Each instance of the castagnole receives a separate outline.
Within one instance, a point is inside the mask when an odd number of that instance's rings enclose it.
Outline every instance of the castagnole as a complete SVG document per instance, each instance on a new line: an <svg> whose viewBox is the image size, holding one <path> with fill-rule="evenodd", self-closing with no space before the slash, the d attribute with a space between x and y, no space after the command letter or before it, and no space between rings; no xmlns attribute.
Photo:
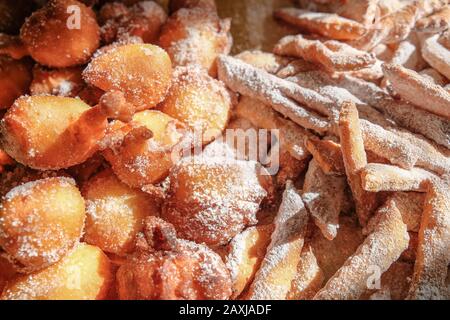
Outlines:
<svg viewBox="0 0 450 320"><path fill-rule="evenodd" d="M104 137L107 124L107 118L117 116L117 110L110 105L101 103L92 108L79 99L55 96L23 96L16 100L13 106L9 109L0 123L0 142L7 153L17 161L32 168L44 170L66 168L84 162L98 149L98 141Z"/></svg>
<svg viewBox="0 0 450 320"><path fill-rule="evenodd" d="M15 278L8 283L0 296L0 300L99 300L106 299L109 291L113 282L113 271L111 263L107 256L97 247L81 243L76 248L57 263L45 269Z"/></svg>
<svg viewBox="0 0 450 320"><path fill-rule="evenodd" d="M117 273L117 289L119 298L124 300L185 299L191 300L226 299L231 295L231 281L229 273L224 263L219 256L206 246L177 238L175 230L172 225L156 217L148 217L145 221L144 233L138 237L138 248L135 254L127 258L126 262L120 267Z"/></svg>
<svg viewBox="0 0 450 320"><path fill-rule="evenodd" d="M100 32L95 15L91 8L76 0L51 0L43 7L32 14L25 22L21 29L20 35L21 39L32 58L43 65L54 67L66 67L84 64L89 61L92 55L99 46L100 36Z"/></svg>
<svg viewBox="0 0 450 320"><path fill-rule="evenodd" d="M232 97L223 84L209 76L204 70L194 66L188 67L179 67L175 69L171 88L168 95L162 104L160 105L159 110L184 123L192 130L197 130L197 133L202 136L202 143L205 144L210 142L223 132L229 120L232 106Z"/></svg>
<svg viewBox="0 0 450 320"><path fill-rule="evenodd" d="M172 223L181 237L200 243L205 243L212 246L225 244L246 227L257 223L256 214L262 201L267 195L270 188L268 180L259 175L257 162L236 160L231 158L196 156L185 158L172 168L169 178L171 183L161 217Z"/></svg>
<svg viewBox="0 0 450 320"><path fill-rule="evenodd" d="M0 210L0 246L18 269L27 272L42 269L57 262L77 244L83 231L85 216L85 203L73 179L62 177L44 179L26 183L14 188L4 197Z"/></svg>
<svg viewBox="0 0 450 320"><path fill-rule="evenodd" d="M116 90L123 92L128 102L134 105L137 111L153 108L165 98L170 86L172 74L172 66L171 61L167 53L162 49L156 46L149 44L129 44L114 48L93 58L83 73L84 79L89 83L105 91Z"/></svg>
<svg viewBox="0 0 450 320"><path fill-rule="evenodd" d="M142 231L144 218L150 215L159 216L159 200L144 192L138 189L131 188L119 180L114 174L111 169L106 169L93 177L86 182L82 189L82 193L86 201L86 219L84 239L87 243L97 246L106 252L112 253L121 256L134 251L135 238L138 232Z"/></svg>
<svg viewBox="0 0 450 320"><path fill-rule="evenodd" d="M216 61L217 56L221 54L229 54L232 42L229 32L230 24L230 19L221 20L215 10L199 7L195 7L191 9L183 8L175 12L167 21L162 30L159 40L160 46L166 50L170 56L174 65L178 66L197 65L207 70L211 76L215 76L217 72Z"/></svg>
<svg viewBox="0 0 450 320"><path fill-rule="evenodd" d="M123 182L132 187L142 187L149 184L159 183L167 177L170 169L178 158L177 151L179 144L183 143L186 132L182 123L166 114L155 110L147 110L137 113L132 117L132 121L126 124L119 121L113 122L109 127L106 140L106 144L103 154L107 160L111 165L114 172Z"/></svg>

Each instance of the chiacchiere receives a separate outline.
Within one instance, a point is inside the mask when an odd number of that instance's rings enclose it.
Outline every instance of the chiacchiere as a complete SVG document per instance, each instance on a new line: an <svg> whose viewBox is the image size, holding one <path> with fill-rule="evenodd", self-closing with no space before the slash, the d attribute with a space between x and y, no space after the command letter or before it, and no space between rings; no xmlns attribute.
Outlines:
<svg viewBox="0 0 450 320"><path fill-rule="evenodd" d="M253 49L231 56L233 33L248 32L254 37L262 26L247 26L241 30L228 18L221 18L214 0L172 0L166 9L154 1L55 0L45 1L7 1L0 18L0 299L113 299L190 299L291 300L316 299L450 299L449 267L450 261L450 5L448 0L357 0L297 1L295 8L271 8L275 23L290 25L269 53Z"/></svg>

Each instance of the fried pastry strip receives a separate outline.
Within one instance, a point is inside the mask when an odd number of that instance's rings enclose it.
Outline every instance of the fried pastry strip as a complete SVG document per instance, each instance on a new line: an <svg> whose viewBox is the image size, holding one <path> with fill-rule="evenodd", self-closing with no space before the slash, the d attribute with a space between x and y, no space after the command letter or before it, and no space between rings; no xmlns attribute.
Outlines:
<svg viewBox="0 0 450 320"><path fill-rule="evenodd" d="M343 208L347 207L345 203L346 199L345 191L346 185L345 177L341 177L326 175L321 169L317 161L313 159L310 161L308 170L305 177L302 198L305 204L314 220L315 224L319 227L323 234L327 239L332 240L336 237L339 226L339 215Z"/></svg>
<svg viewBox="0 0 450 320"><path fill-rule="evenodd" d="M329 72L358 70L374 65L376 60L373 54L358 50L344 43L332 40L322 42L318 40L309 40L300 35L296 35L294 36L287 36L281 39L275 47L274 52L280 55L301 58L324 67Z"/></svg>
<svg viewBox="0 0 450 320"><path fill-rule="evenodd" d="M417 192L395 192L392 196L392 201L394 201L396 206L400 212L402 216L403 221L407 226L408 232L418 233L420 225L425 201L426 194Z"/></svg>
<svg viewBox="0 0 450 320"><path fill-rule="evenodd" d="M336 13L341 16L361 23L362 25L367 27L371 25L377 17L378 13L378 9L377 5L379 0L347 0L343 3L340 1L336 1L338 7L336 9Z"/></svg>
<svg viewBox="0 0 450 320"><path fill-rule="evenodd" d="M265 255L266 249L270 242L271 234L273 231L273 225L262 225L250 227L245 230L233 238L229 245L229 252L226 258L226 265L230 272L233 292L232 297L235 298L239 296L253 279Z"/></svg>
<svg viewBox="0 0 450 320"><path fill-rule="evenodd" d="M359 171L367 165L367 158L364 146L363 137L361 131L359 118L357 109L353 102L347 102L342 105L339 120L339 131L341 146L346 174L353 196L356 206L356 210L359 220L362 225L366 224L376 205L376 194L370 193L362 189Z"/></svg>
<svg viewBox="0 0 450 320"><path fill-rule="evenodd" d="M394 90L404 99L411 102L421 108L428 111L447 118L450 119L450 94L440 86L433 83L426 78L414 71L395 64L383 64L383 70L385 75L390 81Z"/></svg>
<svg viewBox="0 0 450 320"><path fill-rule="evenodd" d="M275 11L274 16L309 32L314 33L334 39L341 40L351 40L360 38L366 31L366 28L361 24L355 21L330 13L313 12L295 8L283 8Z"/></svg>
<svg viewBox="0 0 450 320"><path fill-rule="evenodd" d="M444 46L438 41L440 35L434 35L426 39L422 47L422 53L423 57L428 63L431 66L447 77L447 79L450 79L450 53L449 49Z"/></svg>
<svg viewBox="0 0 450 320"><path fill-rule="evenodd" d="M366 167L361 170L361 180L363 189L370 192L391 191L412 191L425 192L427 188L427 183L429 179L437 178L436 176L428 171L418 168L413 168L409 170L406 170L396 166L374 163L369 163Z"/></svg>
<svg viewBox="0 0 450 320"><path fill-rule="evenodd" d="M310 137L305 140L305 146L307 149L313 156L315 160L325 174L340 175L345 175L345 169L340 145L331 140L324 139L322 140L316 137Z"/></svg>
<svg viewBox="0 0 450 320"><path fill-rule="evenodd" d="M222 55L218 59L218 71L220 80L226 83L229 88L239 93L256 99L266 104L270 105L277 111L281 113L305 128L314 130L320 133L325 133L329 125L326 119L314 112L304 108L303 104L316 111L325 115L329 115L332 107L332 102L313 91L301 87L292 83L279 78L234 58Z"/></svg>
<svg viewBox="0 0 450 320"><path fill-rule="evenodd" d="M242 96L239 103L235 108L235 112L238 116L249 120L256 127L270 130L277 129L280 131L280 137L281 148L287 150L295 159L302 160L310 155L304 144L305 138L314 136L311 133L289 120L281 117L269 106L266 105L255 99L246 96Z"/></svg>
<svg viewBox="0 0 450 320"><path fill-rule="evenodd" d="M304 245L297 268L297 272L295 277L292 282L291 288L287 296L287 300L303 300L312 299L316 293L320 290L324 280L324 276L323 272L318 264L316 257L312 249L309 245Z"/></svg>
<svg viewBox="0 0 450 320"><path fill-rule="evenodd" d="M382 273L386 271L399 257L404 250L408 247L409 238L406 226L399 211L393 201L388 201L384 206L379 209L376 214L369 222L372 231L354 253L316 295L313 299L318 300L324 299L327 300L344 300L357 299L366 291L370 275L370 270L377 269Z"/></svg>
<svg viewBox="0 0 450 320"><path fill-rule="evenodd" d="M429 16L420 19L416 22L415 29L421 32L427 32L434 33L441 32L447 30L450 26L450 6L447 6Z"/></svg>
<svg viewBox="0 0 450 320"><path fill-rule="evenodd" d="M422 70L418 73L422 76L428 79L434 83L435 84L443 87L447 84L448 80L441 74L436 70L433 68L427 68Z"/></svg>
<svg viewBox="0 0 450 320"><path fill-rule="evenodd" d="M395 43L403 40L408 37L418 18L420 18L422 11L420 7L417 3L413 2L383 17L362 37L351 44L362 50L371 50L380 43Z"/></svg>
<svg viewBox="0 0 450 320"><path fill-rule="evenodd" d="M450 261L450 191L448 181L442 181L434 180L430 182L428 193L426 197L422 220L419 232L418 247L412 283L408 297L410 299L418 299L422 300L437 299L450 299L450 291L446 282L446 278Z"/></svg>
<svg viewBox="0 0 450 320"><path fill-rule="evenodd" d="M285 299L291 288L291 283L297 273L297 267L300 260L302 247L303 247L307 224L309 219L309 215L300 195L290 181L286 185L286 189L283 194L283 199L274 222L275 229L272 235L271 241L261 265L249 290L247 298L251 300L276 300Z"/></svg>
<svg viewBox="0 0 450 320"><path fill-rule="evenodd" d="M372 83L349 76L344 76L337 81L338 85L347 90L361 100L375 107L390 117L401 126L415 132L419 133L432 140L450 149L450 122L444 118L428 112L406 102L395 100L387 94L384 90Z"/></svg>

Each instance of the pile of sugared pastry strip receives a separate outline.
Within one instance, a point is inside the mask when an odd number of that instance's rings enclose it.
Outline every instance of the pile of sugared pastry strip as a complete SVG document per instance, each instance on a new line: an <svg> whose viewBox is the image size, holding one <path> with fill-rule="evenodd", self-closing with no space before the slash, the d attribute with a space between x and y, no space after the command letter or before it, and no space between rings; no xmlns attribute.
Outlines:
<svg viewBox="0 0 450 320"><path fill-rule="evenodd" d="M242 53L235 57L223 56L218 59L219 78L233 91L241 96L234 113L236 123L245 122L254 127L280 130L280 170L278 182L285 187L280 208L272 224L248 228L231 242L227 259L234 283L234 298L251 299L450 299L449 275L450 251L450 72L450 8L447 1L382 1L372 0L318 1L299 1L300 8L284 8L275 12L276 17L299 28L304 33L282 38L271 53L252 51Z"/></svg>

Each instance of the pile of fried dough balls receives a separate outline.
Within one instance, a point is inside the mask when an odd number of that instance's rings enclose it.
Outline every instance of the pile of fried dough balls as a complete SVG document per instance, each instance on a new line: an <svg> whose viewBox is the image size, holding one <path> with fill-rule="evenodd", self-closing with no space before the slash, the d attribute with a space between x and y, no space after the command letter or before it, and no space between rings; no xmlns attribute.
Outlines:
<svg viewBox="0 0 450 320"><path fill-rule="evenodd" d="M233 99L223 84L214 78L216 74L215 59L220 54L228 54L230 49L229 22L219 18L213 1L172 1L170 17L162 7L151 1L124 1L120 2L57 0L43 2L0 0L0 162L2 202L0 208L0 299L225 299L231 296L231 278L222 258L212 249L228 242L248 225L255 223L257 210L271 188L262 182L257 166L247 161L234 160L224 165L217 159L178 158L178 150L196 145L191 133L196 129L206 133L202 144L208 144L223 132L229 120ZM68 21L76 24L73 14L79 14L79 28L68 28ZM237 189L241 185L247 186L245 192ZM221 195L222 201L217 202L214 195Z"/></svg>

